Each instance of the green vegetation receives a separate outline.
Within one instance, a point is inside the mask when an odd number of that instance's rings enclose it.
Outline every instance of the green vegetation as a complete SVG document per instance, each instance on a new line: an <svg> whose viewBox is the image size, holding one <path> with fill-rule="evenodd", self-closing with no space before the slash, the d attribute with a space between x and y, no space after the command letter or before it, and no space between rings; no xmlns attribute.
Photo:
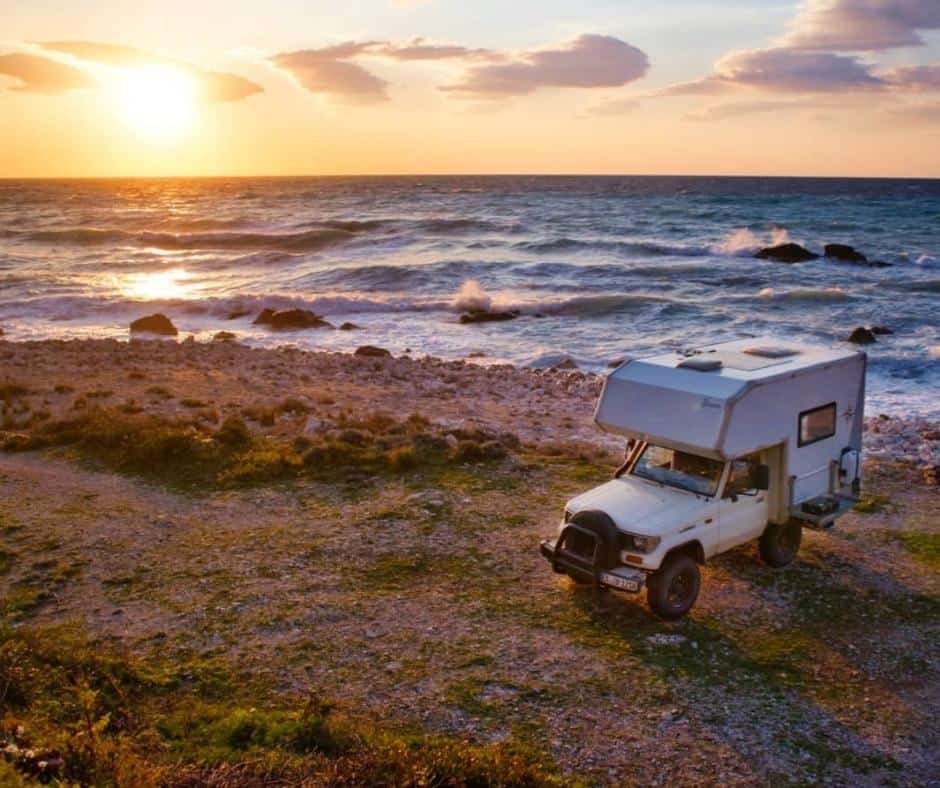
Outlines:
<svg viewBox="0 0 940 788"><path fill-rule="evenodd" d="M940 569L940 534L914 531L904 531L891 535L895 540L899 541L912 556L926 564Z"/></svg>
<svg viewBox="0 0 940 788"><path fill-rule="evenodd" d="M873 513L877 513L883 511L890 502L890 498L884 495L876 494L870 494L863 497L854 507L855 511L866 514Z"/></svg>
<svg viewBox="0 0 940 788"><path fill-rule="evenodd" d="M174 419L140 414L138 408L124 405L113 408L90 408L73 418L34 424L31 432L9 434L0 445L7 452L67 447L83 458L117 471L136 474L189 489L218 486L225 487L281 481L304 475L321 479L353 479L378 474L401 474L423 467L484 462L505 457L508 448L518 445L515 437L476 431L450 431L450 440L418 414L401 421L379 413L360 419L342 416L334 429L288 441L254 434L240 417L228 417L214 432L211 426L220 418L216 412L201 411L191 419ZM199 401L182 401L194 408L203 405ZM300 406L286 402L283 408Z"/></svg>
<svg viewBox="0 0 940 788"><path fill-rule="evenodd" d="M350 716L313 693L306 697L280 697L260 681L238 674L228 665L214 660L184 660L166 664L115 651L69 628L0 631L0 674L3 678L0 700L0 778L4 785L31 785L54 780L68 784L156 786L170 784L270 784L351 785L543 786L563 784L544 756L511 739L487 746L441 736L432 737L377 726Z"/></svg>

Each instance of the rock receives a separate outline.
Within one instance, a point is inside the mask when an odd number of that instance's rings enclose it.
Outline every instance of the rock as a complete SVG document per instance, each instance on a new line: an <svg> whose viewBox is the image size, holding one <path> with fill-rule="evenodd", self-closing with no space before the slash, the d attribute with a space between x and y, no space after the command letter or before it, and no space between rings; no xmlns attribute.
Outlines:
<svg viewBox="0 0 940 788"><path fill-rule="evenodd" d="M867 263L868 259L865 255L859 252L849 245L839 244L826 244L824 247L824 257L839 260L844 262L863 263Z"/></svg>
<svg viewBox="0 0 940 788"><path fill-rule="evenodd" d="M520 314L518 310L503 312L492 312L480 310L476 310L460 315L460 324L470 324L492 322L501 322L516 319Z"/></svg>
<svg viewBox="0 0 940 788"><path fill-rule="evenodd" d="M339 330L347 331L354 330L359 330L361 327L351 322L346 321L339 326Z"/></svg>
<svg viewBox="0 0 940 788"><path fill-rule="evenodd" d="M253 323L267 325L274 331L310 329L308 328L333 328L331 324L309 310L299 309L293 309L275 312L268 310L264 310Z"/></svg>
<svg viewBox="0 0 940 788"><path fill-rule="evenodd" d="M578 365L574 360L570 358L566 358L551 367L555 370L571 370L578 369Z"/></svg>
<svg viewBox="0 0 940 788"><path fill-rule="evenodd" d="M226 331L218 331L213 337L213 342L232 342L237 340L236 334Z"/></svg>
<svg viewBox="0 0 940 788"><path fill-rule="evenodd" d="M237 309L232 311L226 316L226 320L235 320L246 316L250 314L250 312L246 310ZM264 310L267 311L272 311L270 310Z"/></svg>
<svg viewBox="0 0 940 788"><path fill-rule="evenodd" d="M940 465L936 465L923 468L923 479L926 484L932 485L936 485L940 484Z"/></svg>
<svg viewBox="0 0 940 788"><path fill-rule="evenodd" d="M178 329L175 327L167 316L161 313L157 313L152 315L146 316L133 321L130 325L130 332L141 332L161 335L174 336L178 335Z"/></svg>
<svg viewBox="0 0 940 788"><path fill-rule="evenodd" d="M888 327L884 326L872 326L870 329L871 333L875 335L890 335L894 334L894 331Z"/></svg>
<svg viewBox="0 0 940 788"><path fill-rule="evenodd" d="M275 315L275 310L269 308L265 308L258 315L253 322L254 325L269 325L271 322L271 318Z"/></svg>
<svg viewBox="0 0 940 788"><path fill-rule="evenodd" d="M794 263L808 261L818 259L819 255L816 254L795 243L785 243L774 246L761 249L755 255L756 258L788 263Z"/></svg>
<svg viewBox="0 0 940 788"><path fill-rule="evenodd" d="M472 351L468 354L468 358L482 358L486 356L486 353L482 351Z"/></svg>
<svg viewBox="0 0 940 788"><path fill-rule="evenodd" d="M847 341L857 344L871 344L877 341L874 334L870 329L863 327L856 327L852 332Z"/></svg>
<svg viewBox="0 0 940 788"><path fill-rule="evenodd" d="M365 357L391 357L391 353L386 349L369 345L367 345L358 347L355 351L353 355Z"/></svg>

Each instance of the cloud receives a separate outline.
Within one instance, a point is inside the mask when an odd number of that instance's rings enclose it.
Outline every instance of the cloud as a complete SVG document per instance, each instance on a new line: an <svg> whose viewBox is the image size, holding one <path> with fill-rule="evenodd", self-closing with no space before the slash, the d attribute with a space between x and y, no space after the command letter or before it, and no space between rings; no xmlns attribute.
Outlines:
<svg viewBox="0 0 940 788"><path fill-rule="evenodd" d="M924 41L919 31L940 29L940 2L936 0L808 0L802 7L782 43L789 48L811 50L848 51L876 51L899 47L924 45Z"/></svg>
<svg viewBox="0 0 940 788"><path fill-rule="evenodd" d="M377 103L388 100L387 83L350 59L367 52L375 46L383 46L384 42L348 42L340 45L317 49L311 49L274 55L268 60L276 67L291 74L309 92L324 94L346 103L363 104Z"/></svg>
<svg viewBox="0 0 940 788"><path fill-rule="evenodd" d="M473 66L464 74L462 81L452 85L443 86L441 90L464 97L487 98L529 94L542 87L574 87L579 88L618 87L643 77L649 68L648 58L642 51L617 38L597 35L583 35L558 48L528 51L508 62Z"/></svg>
<svg viewBox="0 0 940 788"><path fill-rule="evenodd" d="M19 83L9 88L14 91L56 95L72 90L96 87L97 83L91 75L82 70L46 57L27 53L16 52L0 55L0 74L16 79Z"/></svg>
<svg viewBox="0 0 940 788"><path fill-rule="evenodd" d="M893 86L914 92L927 92L940 91L940 63L931 65L899 67L884 73L883 78Z"/></svg>
<svg viewBox="0 0 940 788"><path fill-rule="evenodd" d="M480 48L474 49L459 45L449 44L436 44L427 42L424 38L418 37L402 44L388 42L373 45L368 51L373 54L403 61L427 61L453 59L478 60L503 60L504 56L493 50Z"/></svg>
<svg viewBox="0 0 940 788"><path fill-rule="evenodd" d="M743 88L775 93L828 93L882 89L888 85L887 81L872 71L872 66L853 56L824 52L796 51L784 48L772 48L733 52L721 58L715 65L713 73L695 81L673 85L658 92L657 96L698 95L717 95Z"/></svg>
<svg viewBox="0 0 940 788"><path fill-rule="evenodd" d="M164 67L184 72L194 79L204 99L210 103L238 101L264 91L261 86L249 80L234 74L204 70L195 66L129 46L89 41L58 41L54 42L43 42L39 45L47 51L68 55L82 61L120 68L143 68Z"/></svg>

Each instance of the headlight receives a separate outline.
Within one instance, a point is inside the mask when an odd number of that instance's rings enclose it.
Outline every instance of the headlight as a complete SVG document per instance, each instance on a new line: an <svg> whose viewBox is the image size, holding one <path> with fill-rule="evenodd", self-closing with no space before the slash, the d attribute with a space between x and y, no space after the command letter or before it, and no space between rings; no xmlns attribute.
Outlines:
<svg viewBox="0 0 940 788"><path fill-rule="evenodd" d="M649 536L634 534L621 534L621 546L625 552L651 553L657 548L661 541L661 537L655 536Z"/></svg>

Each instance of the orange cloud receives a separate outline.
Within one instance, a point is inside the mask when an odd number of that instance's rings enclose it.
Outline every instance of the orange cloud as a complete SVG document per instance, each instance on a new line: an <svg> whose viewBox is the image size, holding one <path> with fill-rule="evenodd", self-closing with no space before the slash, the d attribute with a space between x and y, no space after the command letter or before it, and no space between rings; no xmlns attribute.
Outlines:
<svg viewBox="0 0 940 788"><path fill-rule="evenodd" d="M387 83L350 59L369 51L376 46L382 46L385 42L347 42L334 46L283 53L272 56L269 60L276 67L291 74L301 86L311 92L324 94L348 103L365 104L382 102L388 100Z"/></svg>
<svg viewBox="0 0 940 788"><path fill-rule="evenodd" d="M9 88L13 91L57 95L71 90L93 88L97 84L91 75L82 70L46 57L22 52L0 55L0 74L16 79L19 83Z"/></svg>

